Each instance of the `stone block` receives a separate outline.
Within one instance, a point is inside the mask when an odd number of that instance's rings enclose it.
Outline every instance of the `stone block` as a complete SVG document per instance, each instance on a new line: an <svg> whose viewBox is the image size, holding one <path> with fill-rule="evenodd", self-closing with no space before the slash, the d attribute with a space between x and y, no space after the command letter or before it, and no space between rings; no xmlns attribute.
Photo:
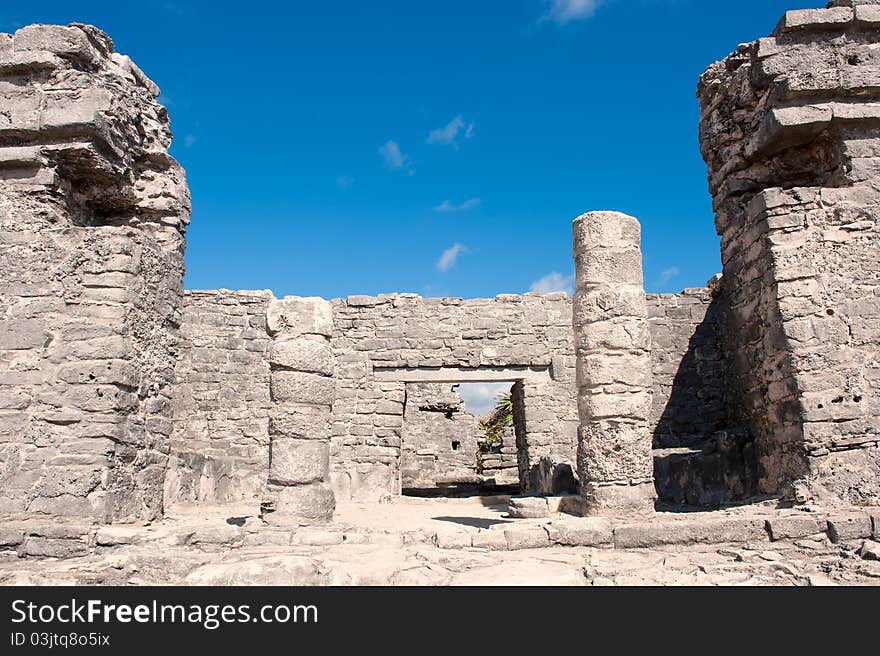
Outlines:
<svg viewBox="0 0 880 656"><path fill-rule="evenodd" d="M437 541L437 547L443 549L465 549L472 547L472 534L466 531L448 531L439 530L436 537Z"/></svg>
<svg viewBox="0 0 880 656"><path fill-rule="evenodd" d="M278 339L274 340L270 348L269 360L272 365L297 371L317 373L327 376L333 375L334 363L329 341L322 336L302 336L288 340Z"/></svg>
<svg viewBox="0 0 880 656"><path fill-rule="evenodd" d="M715 544L760 542L768 539L764 520L760 518L713 518L703 517L698 519L655 519L654 521L620 525L614 528L614 544L617 549L636 548L649 548L662 545L681 544Z"/></svg>
<svg viewBox="0 0 880 656"><path fill-rule="evenodd" d="M330 446L328 441L308 440L302 440L276 436L271 442L270 449L270 459L269 482L273 484L286 485L299 485L324 480L328 475Z"/></svg>
<svg viewBox="0 0 880 656"><path fill-rule="evenodd" d="M190 544L225 545L232 545L242 540L244 533L240 527L234 525L224 524L223 525L202 527L195 529L190 540Z"/></svg>
<svg viewBox="0 0 880 656"><path fill-rule="evenodd" d="M607 420L595 420L580 426L579 431L578 467L583 480L599 483L606 482L617 482L621 483L637 480L651 479L653 472L653 457L650 447L650 437L646 424Z"/></svg>
<svg viewBox="0 0 880 656"><path fill-rule="evenodd" d="M306 334L322 335L329 338L332 334L333 326L332 305L326 300L315 297L286 297L269 302L267 313L267 329L271 335L277 335L281 333L288 337Z"/></svg>
<svg viewBox="0 0 880 656"><path fill-rule="evenodd" d="M656 497L656 491L653 483L649 482L630 485L619 484L601 485L588 482L582 485L583 504L582 509L585 515L590 516L623 517L651 517L654 513L654 504Z"/></svg>
<svg viewBox="0 0 880 656"><path fill-rule="evenodd" d="M89 553L89 547L84 541L72 539L63 539L36 537L28 537L19 547L19 554L27 556L52 557L55 558L70 558L84 556Z"/></svg>
<svg viewBox="0 0 880 656"><path fill-rule="evenodd" d="M548 505L547 499L543 497L511 497L508 504L508 513L511 518L539 518L548 517L550 513Z"/></svg>
<svg viewBox="0 0 880 656"><path fill-rule="evenodd" d="M787 11L777 28L777 32L788 32L797 30L818 29L825 29L844 26L853 20L854 13L852 8L842 7L835 7L826 9L807 9Z"/></svg>
<svg viewBox="0 0 880 656"><path fill-rule="evenodd" d="M872 537L873 533L873 526L871 516L863 513L846 513L842 514L833 515L828 518L828 534L830 539L835 543Z"/></svg>
<svg viewBox="0 0 880 656"><path fill-rule="evenodd" d="M0 527L0 546L16 546L22 543L24 539L24 533L21 529L13 528L4 528Z"/></svg>
<svg viewBox="0 0 880 656"><path fill-rule="evenodd" d="M509 549L507 539L503 530L482 530L472 536L472 547L479 548L487 549L491 551L501 551Z"/></svg>
<svg viewBox="0 0 880 656"><path fill-rule="evenodd" d="M552 526L551 537L556 544L568 546L578 546L589 547L610 546L613 542L613 525L610 519L603 517L587 517L585 518L573 518L562 521L553 521Z"/></svg>
<svg viewBox="0 0 880 656"><path fill-rule="evenodd" d="M533 549L546 547L550 546L550 540L547 530L542 526L523 526L504 530L504 536L507 542L507 548L510 550Z"/></svg>
<svg viewBox="0 0 880 656"><path fill-rule="evenodd" d="M106 546L129 545L139 543L146 535L146 530L141 527L113 526L105 526L98 529L96 536L96 543L100 546Z"/></svg>
<svg viewBox="0 0 880 656"><path fill-rule="evenodd" d="M13 37L13 49L18 52L33 51L45 51L54 53L66 58L75 59L83 63L95 66L100 60L100 54L93 46L84 31L76 27L71 27L56 25L29 25L18 30Z"/></svg>
<svg viewBox="0 0 880 656"><path fill-rule="evenodd" d="M807 537L815 534L824 532L827 524L826 522L820 523L816 517L804 514L805 515L774 517L766 521L766 527L769 533L771 540L775 541Z"/></svg>
<svg viewBox="0 0 880 656"><path fill-rule="evenodd" d="M344 532L318 529L300 528L293 533L292 544L296 545L311 546L332 546L344 543Z"/></svg>
<svg viewBox="0 0 880 656"><path fill-rule="evenodd" d="M20 319L16 320L0 320L0 350L25 350L45 347L49 339L49 334L42 322L29 319Z"/></svg>
<svg viewBox="0 0 880 656"><path fill-rule="evenodd" d="M323 405L331 405L334 399L335 389L334 379L317 374L288 371L276 371L272 373L270 386L272 399L275 403L285 403Z"/></svg>
<svg viewBox="0 0 880 656"><path fill-rule="evenodd" d="M272 408L269 420L269 434L296 438L322 440L329 439L330 431L330 406L293 405L285 404L283 406Z"/></svg>
<svg viewBox="0 0 880 656"><path fill-rule="evenodd" d="M331 487L324 483L312 483L307 485L289 486L270 486L268 493L271 500L272 510L266 509L263 514L263 518L268 524L277 525L292 525L303 523L328 521L332 517L335 507L335 498Z"/></svg>
<svg viewBox="0 0 880 656"><path fill-rule="evenodd" d="M577 255L577 266L576 283L578 289L594 284L601 284L611 282L618 284L642 286L643 282L642 263L641 253L636 243L636 247L630 246L624 249L617 249L597 248L585 251Z"/></svg>

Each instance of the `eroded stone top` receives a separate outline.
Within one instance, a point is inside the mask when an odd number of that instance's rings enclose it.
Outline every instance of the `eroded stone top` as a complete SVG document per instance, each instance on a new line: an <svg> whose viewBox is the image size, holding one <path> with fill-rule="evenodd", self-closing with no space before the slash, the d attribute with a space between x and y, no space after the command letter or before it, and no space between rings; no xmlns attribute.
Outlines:
<svg viewBox="0 0 880 656"><path fill-rule="evenodd" d="M11 110L0 115L0 162L4 169L17 171L0 179L8 191L63 187L84 215L93 215L96 222L104 220L155 223L183 230L189 218L190 202L183 170L167 152L172 138L167 110L156 102L160 90L128 56L115 52L112 40L96 27L75 23L68 25L29 25L11 34L0 34L0 107Z"/></svg>

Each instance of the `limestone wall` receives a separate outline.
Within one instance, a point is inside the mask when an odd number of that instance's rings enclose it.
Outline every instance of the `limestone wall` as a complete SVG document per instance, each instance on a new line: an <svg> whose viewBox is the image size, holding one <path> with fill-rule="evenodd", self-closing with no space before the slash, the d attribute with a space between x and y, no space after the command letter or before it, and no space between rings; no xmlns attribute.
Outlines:
<svg viewBox="0 0 880 656"><path fill-rule="evenodd" d="M243 502L258 508L267 480L269 456L270 367L268 358L270 338L266 328L266 315L272 296L269 292L233 292L223 290L186 292L173 391L173 428L169 468L165 481L165 505L192 502L220 503Z"/></svg>
<svg viewBox="0 0 880 656"><path fill-rule="evenodd" d="M411 383L406 386L406 400L401 435L402 439L400 465L402 488L435 488L441 485L474 484L479 482L476 457L479 442L485 435L478 429L478 418L466 411L462 397L452 389L452 384L428 383Z"/></svg>
<svg viewBox="0 0 880 656"><path fill-rule="evenodd" d="M880 337L880 285L877 182L880 159L880 113L874 99L880 64L876 43L880 33L880 7L876 2L838 1L828 9L787 12L772 36L740 47L725 60L710 67L700 80L701 143L716 213L716 226L722 237L724 348L730 363L736 407L755 435L763 491L799 499L858 502L880 497L880 451L878 445L880 366L877 344Z"/></svg>
<svg viewBox="0 0 880 656"><path fill-rule="evenodd" d="M678 294L646 294L648 323L651 336L651 362L653 382L653 401L649 424L655 448L667 448L701 446L712 434L728 427L730 421L717 304L713 302L709 288L686 289Z"/></svg>
<svg viewBox="0 0 880 656"><path fill-rule="evenodd" d="M574 359L571 331L570 302L564 294L503 296L493 299L464 300L451 298L425 299L413 294L342 298L333 302L335 323L332 345L337 367L337 398L333 408L331 470L337 498L375 499L400 492L399 459L407 382L455 382L523 379L525 447L522 451L520 478L527 489L536 489L540 460L546 459L545 468L571 468L574 462L577 419L573 385Z"/></svg>
<svg viewBox="0 0 880 656"><path fill-rule="evenodd" d="M0 514L49 515L103 521L152 519L162 514L162 489L171 432L171 390L183 273L184 229L189 217L189 198L182 169L166 153L171 139L167 113L155 100L160 90L126 57L114 52L110 38L92 26L32 26L0 36L0 377Z"/></svg>

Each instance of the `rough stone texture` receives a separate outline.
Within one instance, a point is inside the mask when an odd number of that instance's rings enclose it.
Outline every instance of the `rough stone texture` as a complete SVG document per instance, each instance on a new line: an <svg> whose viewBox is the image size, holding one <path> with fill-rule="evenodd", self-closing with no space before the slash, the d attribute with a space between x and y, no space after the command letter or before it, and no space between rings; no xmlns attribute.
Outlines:
<svg viewBox="0 0 880 656"><path fill-rule="evenodd" d="M267 329L272 338L269 355L271 403L269 411L269 429L270 443L268 481L262 505L262 518L272 524L322 522L332 518L336 500L329 484L330 454L329 430L330 410L335 398L334 361L330 346L332 327L331 303L319 298L287 297L269 302L267 310Z"/></svg>
<svg viewBox="0 0 880 656"><path fill-rule="evenodd" d="M334 333L332 345L337 365L337 398L333 408L331 469L334 488L339 498L373 500L400 493L401 433L407 382L462 382L466 380L521 380L514 391L520 415L516 434L521 487L530 491L553 485L570 486L573 482L577 418L574 396L574 354L570 323L570 302L564 293L544 295L500 296L495 299L466 300L451 298L424 299L409 293L333 300Z"/></svg>
<svg viewBox="0 0 880 656"><path fill-rule="evenodd" d="M707 162L725 271L721 282L725 352L729 359L738 419L748 423L755 438L762 491L808 501L855 503L880 500L880 449L878 445L880 342L880 283L877 185L880 142L878 103L874 102L879 71L877 6L837 2L833 8L788 12L771 37L740 46L730 57L709 67L699 83L701 149Z"/></svg>
<svg viewBox="0 0 880 656"><path fill-rule="evenodd" d="M518 483L516 447L512 426L505 432L503 442L495 453L478 455L479 444L487 436L478 428L479 418L467 412L462 398L453 385L430 383L408 383L406 387L406 396L400 461L401 483L403 489L420 490L441 486L481 484L491 477L493 484ZM397 405L389 405L388 409L396 409Z"/></svg>
<svg viewBox="0 0 880 656"><path fill-rule="evenodd" d="M509 502L508 509L509 516L515 518L538 518L550 516L550 512L547 499L543 497L512 497Z"/></svg>
<svg viewBox="0 0 880 656"><path fill-rule="evenodd" d="M165 504L170 505L180 502L248 502L258 508L267 479L269 455L269 354L270 338L266 330L266 314L272 295L268 292L232 292L223 290L185 292L180 342L173 391L173 427L169 466L165 481Z"/></svg>
<svg viewBox="0 0 880 656"><path fill-rule="evenodd" d="M649 424L652 428L654 443L654 474L659 500L672 505L715 506L753 496L757 491L757 468L752 437L746 426L734 426L723 354L719 304L714 298L716 286L688 289L678 294L648 294L646 298L651 340L651 355L653 384L653 406Z"/></svg>
<svg viewBox="0 0 880 656"><path fill-rule="evenodd" d="M648 422L652 405L652 384L649 330L643 280L640 245L641 231L637 219L616 212L593 212L578 217L573 224L577 292L574 299L573 320L577 358L577 386L579 415L578 468L587 514L649 514L653 512L654 491L651 440Z"/></svg>
<svg viewBox="0 0 880 656"><path fill-rule="evenodd" d="M189 197L182 169L167 153L171 138L167 113L156 101L159 90L126 56L115 53L109 37L93 27L75 24L68 26L33 25L0 37L0 431L0 514L59 515L105 521L153 519L162 515L163 484L171 431L171 390L183 275L184 230L189 218ZM56 543L30 539L22 549L30 553L68 552Z"/></svg>

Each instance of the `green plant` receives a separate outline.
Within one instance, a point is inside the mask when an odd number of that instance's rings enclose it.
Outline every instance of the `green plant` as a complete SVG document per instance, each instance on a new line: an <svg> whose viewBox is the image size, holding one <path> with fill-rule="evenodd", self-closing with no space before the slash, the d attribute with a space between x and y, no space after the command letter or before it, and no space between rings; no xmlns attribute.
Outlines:
<svg viewBox="0 0 880 656"><path fill-rule="evenodd" d="M513 407L511 394L507 393L500 396L495 407L489 415L479 422L478 426L484 433L486 437L478 443L477 461L480 468L482 463L482 455L491 453L502 444L504 429L513 423Z"/></svg>

